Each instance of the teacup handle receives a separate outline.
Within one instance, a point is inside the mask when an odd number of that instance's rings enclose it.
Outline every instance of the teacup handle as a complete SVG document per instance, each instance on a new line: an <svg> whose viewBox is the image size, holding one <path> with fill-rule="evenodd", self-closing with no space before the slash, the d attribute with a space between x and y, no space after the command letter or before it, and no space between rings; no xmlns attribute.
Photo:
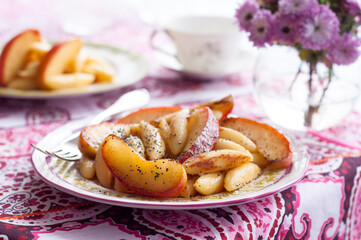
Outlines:
<svg viewBox="0 0 361 240"><path fill-rule="evenodd" d="M172 39L170 35L165 31L162 29L155 29L151 34L149 39L149 43L151 47L155 50L163 53L175 58L177 58L176 54L170 52L165 50L161 47L155 44L154 41L155 37L160 33L166 34L170 39Z"/></svg>

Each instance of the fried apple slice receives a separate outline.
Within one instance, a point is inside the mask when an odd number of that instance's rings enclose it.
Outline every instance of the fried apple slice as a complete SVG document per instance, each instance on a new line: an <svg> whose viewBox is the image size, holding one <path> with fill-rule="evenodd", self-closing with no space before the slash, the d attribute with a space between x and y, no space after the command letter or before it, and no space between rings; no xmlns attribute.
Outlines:
<svg viewBox="0 0 361 240"><path fill-rule="evenodd" d="M99 59L91 58L87 58L84 63L82 67L82 72L87 73L93 74L96 78L96 82L100 83L107 82L111 82L114 77L115 73L114 68L108 63Z"/></svg>
<svg viewBox="0 0 361 240"><path fill-rule="evenodd" d="M26 58L31 46L34 42L38 42L42 39L38 30L29 29L19 34L11 39L5 46L1 53L0 58L0 85L7 87L8 83L16 76L19 70L23 67L26 62Z"/></svg>
<svg viewBox="0 0 361 240"><path fill-rule="evenodd" d="M214 150L219 150L223 149L236 150L245 151L246 149L242 146L230 140L224 139L222 138L218 138L217 142L214 148ZM263 155L258 152L252 152L253 160L252 162L263 168L268 164L268 162L264 157Z"/></svg>
<svg viewBox="0 0 361 240"><path fill-rule="evenodd" d="M95 159L89 157L83 154L79 162L79 171L82 176L87 179L93 179L95 176Z"/></svg>
<svg viewBox="0 0 361 240"><path fill-rule="evenodd" d="M93 125L83 128L79 136L78 141L78 147L81 153L90 157L94 158L100 146L103 142L106 137L110 134L115 134L119 136L124 137L128 135L129 131L129 125L108 122L104 122L99 124Z"/></svg>
<svg viewBox="0 0 361 240"><path fill-rule="evenodd" d="M224 185L223 183L225 174L222 172L217 172L213 173L209 173L202 175L198 178L194 184L195 190L199 193L203 195L209 195L218 193L223 191L224 189Z"/></svg>
<svg viewBox="0 0 361 240"><path fill-rule="evenodd" d="M184 198L188 198L193 197L197 195L197 192L194 186L194 184L198 178L200 176L194 175L188 175L187 178L187 182L185 187L182 191L179 196Z"/></svg>
<svg viewBox="0 0 361 240"><path fill-rule="evenodd" d="M214 150L216 151L207 152L198 154L187 159L183 164L187 174L200 174L217 172L230 169L253 160L253 156L248 151L228 150Z"/></svg>
<svg viewBox="0 0 361 240"><path fill-rule="evenodd" d="M147 159L152 160L160 159L164 158L165 154L165 144L157 128L153 126L149 123L142 120L139 124L140 130L140 136L145 148Z"/></svg>
<svg viewBox="0 0 361 240"><path fill-rule="evenodd" d="M217 140L219 133L219 124L211 109L207 107L203 107L201 108L197 108L191 111L190 116L188 122L188 134L184 149L180 155L178 159L181 163L192 156L196 155L200 153L208 152L212 150Z"/></svg>
<svg viewBox="0 0 361 240"><path fill-rule="evenodd" d="M224 179L224 186L227 191L233 191L237 189L242 187L251 181L257 178L261 173L261 169L258 165L249 162L241 165L228 171Z"/></svg>
<svg viewBox="0 0 361 240"><path fill-rule="evenodd" d="M35 60L27 63L24 68L18 71L17 76L23 78L30 78L35 79L37 74L38 69L40 65L40 61L39 60Z"/></svg>
<svg viewBox="0 0 361 240"><path fill-rule="evenodd" d="M95 80L95 76L91 74L83 73L65 73L63 74L55 75L47 77L47 89L50 90L55 90L71 88L83 87L92 84Z"/></svg>
<svg viewBox="0 0 361 240"><path fill-rule="evenodd" d="M158 119L171 113L173 113L182 110L182 108L177 106L166 106L162 107L158 107L148 108L141 109L135 112L133 112L124 117L119 119L117 122L122 123L138 123L141 121L151 122L152 121Z"/></svg>
<svg viewBox="0 0 361 240"><path fill-rule="evenodd" d="M164 198L169 198L178 196L181 193L185 186L187 181L187 175L182 165L176 161L167 159L163 159L148 161L143 158L127 145L124 140L114 135L109 135L104 142L102 149L102 155L105 162L114 176L124 184L126 188L144 196Z"/></svg>
<svg viewBox="0 0 361 240"><path fill-rule="evenodd" d="M35 78L28 78L16 77L11 80L11 81L7 83L9 85L6 87L10 88L22 90L28 90L39 89L39 85Z"/></svg>
<svg viewBox="0 0 361 240"><path fill-rule="evenodd" d="M97 152L95 159L95 169L96 175L98 180L102 186L108 188L113 188L114 178L112 174L104 160L102 153L102 148L100 147Z"/></svg>
<svg viewBox="0 0 361 240"><path fill-rule="evenodd" d="M271 169L285 168L289 167L292 163L292 152L290 143L284 135L274 128L266 124L257 122L253 120L242 118L229 118L224 120L221 124L221 126L231 128L238 131L242 133L253 141L257 146L260 152L270 164Z"/></svg>
<svg viewBox="0 0 361 240"><path fill-rule="evenodd" d="M167 143L169 147L171 153L176 156L177 155L182 151L185 145L187 139L188 133L188 122L187 118L189 114L189 109L179 111L171 118L169 126L170 128L170 133L167 139Z"/></svg>
<svg viewBox="0 0 361 240"><path fill-rule="evenodd" d="M221 126L219 130L219 137L222 138L230 140L242 146L251 152L258 152L258 150L256 144L243 134L240 132L230 128L224 127Z"/></svg>
<svg viewBox="0 0 361 240"><path fill-rule="evenodd" d="M210 101L205 103L200 104L192 108L193 109L203 107L209 107L213 112L216 118L220 121L226 118L228 114L232 111L234 104L232 95L227 96L219 100Z"/></svg>
<svg viewBox="0 0 361 240"><path fill-rule="evenodd" d="M124 138L124 139L127 144L136 152L141 156L144 158L146 157L145 148L140 138L136 136L131 135Z"/></svg>

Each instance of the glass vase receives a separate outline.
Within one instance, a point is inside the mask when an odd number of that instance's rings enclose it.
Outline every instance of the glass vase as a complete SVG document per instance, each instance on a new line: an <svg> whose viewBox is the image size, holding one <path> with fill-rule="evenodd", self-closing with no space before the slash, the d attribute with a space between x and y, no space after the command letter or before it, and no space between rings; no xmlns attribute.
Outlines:
<svg viewBox="0 0 361 240"><path fill-rule="evenodd" d="M313 67L314 71L310 71L310 64L301 61L299 57L298 51L293 48L284 46L273 46L261 51L257 59L254 71L254 88L257 99L270 119L276 123L286 128L297 130L323 130L335 125L348 115L353 108L355 101L359 95L359 86L350 78L357 78L358 71L347 71L347 69L341 69L334 68L330 76L330 69L322 63L318 63Z"/></svg>

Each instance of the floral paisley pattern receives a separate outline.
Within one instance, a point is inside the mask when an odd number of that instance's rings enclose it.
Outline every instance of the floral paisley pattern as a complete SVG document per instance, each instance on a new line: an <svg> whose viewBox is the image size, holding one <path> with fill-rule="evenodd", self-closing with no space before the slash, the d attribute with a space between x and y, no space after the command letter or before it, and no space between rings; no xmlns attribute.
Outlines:
<svg viewBox="0 0 361 240"><path fill-rule="evenodd" d="M264 198L243 204L219 208L188 210L149 210L118 207L93 202L70 195L52 188L37 175L31 163L32 148L29 144L38 142L46 135L69 121L92 115L107 107L123 93L135 88L146 87L151 93L151 106L168 105L179 105L190 106L195 103L232 94L235 101L234 114L259 120L268 121L251 92L251 69L247 72L218 81L202 82L189 81L167 70L159 68L152 58L150 47L145 43L152 29L138 21L128 22L124 20L117 23L114 27L119 30L93 36L99 41L117 45L121 41L123 46L143 53L150 61L152 70L149 76L133 85L110 93L84 97L77 99L63 99L27 101L0 98L0 239L64 239L69 236L79 236L83 239L98 239L101 232L104 239L244 239L347 239L356 240L361 239L361 116L359 112L353 112L337 126L320 132L289 132L306 146L310 158L310 162L306 176L296 184L289 188ZM9 6L6 1L0 3L0 15L14 20L23 13L36 8L30 4L25 6L19 3ZM58 27L54 27L52 31L43 31L50 37L64 38L66 34ZM36 6L48 7L48 1L38 0ZM11 30L0 35L5 39L14 34ZM52 26L57 26L57 19L52 19ZM20 24L20 20L13 23Z"/></svg>

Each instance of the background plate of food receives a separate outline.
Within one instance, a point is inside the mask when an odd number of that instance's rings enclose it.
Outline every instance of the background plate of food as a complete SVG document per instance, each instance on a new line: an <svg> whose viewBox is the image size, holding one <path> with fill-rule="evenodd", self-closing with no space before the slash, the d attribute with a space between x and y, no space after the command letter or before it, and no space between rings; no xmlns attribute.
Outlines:
<svg viewBox="0 0 361 240"><path fill-rule="evenodd" d="M132 51L118 48L114 46L90 43L83 43L81 39L77 38L71 39L61 42L52 43L41 37L39 31L30 29L23 32L16 36L5 44L0 57L0 96L4 97L29 99L32 98L54 98L74 96L79 96L104 92L117 89L134 83L142 79L146 74L148 70L148 63L142 56Z"/></svg>

